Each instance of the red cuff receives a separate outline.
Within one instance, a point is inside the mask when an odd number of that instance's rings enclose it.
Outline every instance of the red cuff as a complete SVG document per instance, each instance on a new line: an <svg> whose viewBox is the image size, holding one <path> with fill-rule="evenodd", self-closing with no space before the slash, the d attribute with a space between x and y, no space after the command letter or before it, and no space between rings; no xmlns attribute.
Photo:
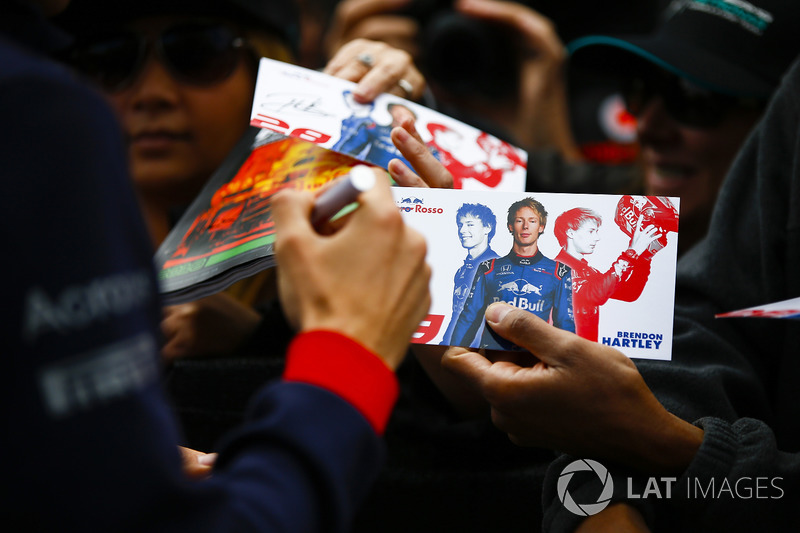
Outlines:
<svg viewBox="0 0 800 533"><path fill-rule="evenodd" d="M298 334L289 346L283 380L304 382L321 387L340 396L362 413L377 433L382 435L399 393L399 388L396 376L383 361L372 352L352 339L334 331L316 330Z"/></svg>

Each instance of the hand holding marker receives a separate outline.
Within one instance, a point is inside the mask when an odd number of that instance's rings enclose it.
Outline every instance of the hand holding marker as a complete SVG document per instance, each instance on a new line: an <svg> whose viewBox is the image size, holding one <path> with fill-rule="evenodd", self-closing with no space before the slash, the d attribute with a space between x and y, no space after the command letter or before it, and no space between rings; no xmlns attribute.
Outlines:
<svg viewBox="0 0 800 533"><path fill-rule="evenodd" d="M375 184L375 173L371 168L365 165L357 165L349 173L334 181L331 186L321 193L316 199L311 216L312 225L318 227L332 218L344 208L355 201L360 193L370 190Z"/></svg>

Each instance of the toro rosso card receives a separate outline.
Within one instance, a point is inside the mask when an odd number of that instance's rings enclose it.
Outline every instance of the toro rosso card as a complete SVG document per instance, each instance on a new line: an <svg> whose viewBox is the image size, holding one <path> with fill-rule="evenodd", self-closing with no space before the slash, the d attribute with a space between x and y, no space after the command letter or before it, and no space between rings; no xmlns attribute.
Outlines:
<svg viewBox="0 0 800 533"><path fill-rule="evenodd" d="M252 125L303 139L371 164L386 168L391 159L398 158L405 161L390 139L391 129L406 117L414 117L417 130L431 152L453 175L455 189L524 191L528 153L495 137L447 116L415 103L390 94L382 94L371 104L357 104L352 97L354 83L283 62L261 58L251 116Z"/></svg>
<svg viewBox="0 0 800 533"><path fill-rule="evenodd" d="M394 198L406 222L427 237L428 261L433 271L431 283L432 305L429 314L414 336L413 342L504 350L519 349L486 327L483 314L490 303L501 301L526 310L560 328L617 349L631 358L671 360L679 200L674 198L620 195L598 195L394 188Z"/></svg>

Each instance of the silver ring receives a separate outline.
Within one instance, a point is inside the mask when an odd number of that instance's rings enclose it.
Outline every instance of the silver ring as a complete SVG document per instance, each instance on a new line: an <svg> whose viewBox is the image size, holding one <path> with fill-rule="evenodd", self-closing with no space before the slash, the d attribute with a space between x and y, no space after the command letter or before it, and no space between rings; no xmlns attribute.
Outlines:
<svg viewBox="0 0 800 533"><path fill-rule="evenodd" d="M361 64L368 68L370 68L374 65L375 61L374 57L368 53L361 53L356 58Z"/></svg>
<svg viewBox="0 0 800 533"><path fill-rule="evenodd" d="M411 83L404 79L399 79L397 84L405 93L407 98L411 97L413 93L413 87Z"/></svg>

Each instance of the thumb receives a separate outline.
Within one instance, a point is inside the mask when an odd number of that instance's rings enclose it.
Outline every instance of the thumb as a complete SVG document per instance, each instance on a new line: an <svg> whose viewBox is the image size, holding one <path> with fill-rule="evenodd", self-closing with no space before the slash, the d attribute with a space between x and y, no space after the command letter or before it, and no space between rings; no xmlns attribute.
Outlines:
<svg viewBox="0 0 800 533"><path fill-rule="evenodd" d="M527 350L544 362L550 364L555 364L561 362L554 356L557 352L556 345L564 340L565 336L573 335L569 332L561 330L549 324L532 313L515 307L503 302L492 303L485 311L487 325L495 332L502 337Z"/></svg>

